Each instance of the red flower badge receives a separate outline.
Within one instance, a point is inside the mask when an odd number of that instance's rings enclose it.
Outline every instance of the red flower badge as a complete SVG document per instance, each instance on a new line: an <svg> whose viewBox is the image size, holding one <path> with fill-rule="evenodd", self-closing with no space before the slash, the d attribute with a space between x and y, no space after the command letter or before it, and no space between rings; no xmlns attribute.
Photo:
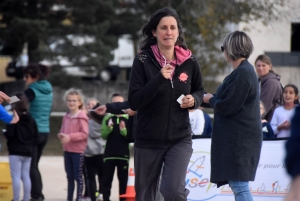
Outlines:
<svg viewBox="0 0 300 201"><path fill-rule="evenodd" d="M187 80L189 76L188 76L186 72L182 72L184 73L181 73L179 77L178 77L181 82L185 82L185 84Z"/></svg>

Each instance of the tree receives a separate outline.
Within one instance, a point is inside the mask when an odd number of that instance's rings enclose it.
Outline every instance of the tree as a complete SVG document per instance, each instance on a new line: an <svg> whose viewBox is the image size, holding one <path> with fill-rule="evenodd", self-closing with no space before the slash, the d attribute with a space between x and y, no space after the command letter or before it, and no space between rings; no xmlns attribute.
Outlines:
<svg viewBox="0 0 300 201"><path fill-rule="evenodd" d="M112 2L109 0L91 0L87 1L81 0L45 0L41 1L37 0L25 0L21 1L3 0L0 4L0 15L2 16L0 20L0 41L4 47L2 52L10 54L15 58L21 54L23 48L27 43L27 50L29 58L29 62L38 62L45 59L54 60L65 58L74 65L79 66L95 66L100 68L106 65L113 57L111 51L117 47L118 33L111 33L110 30L116 15Z"/></svg>
<svg viewBox="0 0 300 201"><path fill-rule="evenodd" d="M36 62L45 59L54 59L67 58L73 65L82 66L95 66L100 68L106 65L112 58L111 51L117 47L117 38L123 34L130 34L137 47L140 36L140 32L142 27L153 13L160 8L167 6L173 7L179 15L184 27L184 32L187 44L197 58L208 87L214 79L227 65L220 52L221 41L229 31L229 25L258 20L267 23L271 20L282 17L277 10L287 4L287 0L274 0L270 1L264 0L191 0L91 0L87 1L81 0L26 0L20 1L2 0L0 7L0 43L4 44L3 52L9 52L16 58L22 51L24 44L28 43L29 62Z"/></svg>
<svg viewBox="0 0 300 201"><path fill-rule="evenodd" d="M229 26L243 22L248 22L254 20L258 20L267 23L272 20L282 17L282 14L278 16L278 10L287 4L287 1L281 0L266 1L262 0L196 0L137 0L133 1L119 0L119 6L122 2L122 12L129 12L137 18L143 20L138 22L141 25L136 25L137 29L132 32L137 33L141 32L138 32L152 14L157 10L166 6L173 7L177 12L183 25L185 38L188 46L196 57L201 67L202 73L205 78L206 86L212 85L215 76L224 70L227 65L220 51L221 41L229 31ZM140 37L134 37L138 39Z"/></svg>

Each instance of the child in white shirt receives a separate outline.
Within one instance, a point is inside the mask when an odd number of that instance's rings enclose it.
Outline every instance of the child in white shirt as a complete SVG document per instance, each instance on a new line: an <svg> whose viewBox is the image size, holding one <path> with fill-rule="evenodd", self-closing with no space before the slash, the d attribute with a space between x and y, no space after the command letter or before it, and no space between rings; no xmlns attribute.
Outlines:
<svg viewBox="0 0 300 201"><path fill-rule="evenodd" d="M209 115L202 111L201 108L197 108L199 109L193 109L189 110L189 116L192 134L192 139L195 139L200 137L201 136L207 136L205 137L211 136L212 130L212 124Z"/></svg>
<svg viewBox="0 0 300 201"><path fill-rule="evenodd" d="M279 138L290 137L290 122L294 112L295 104L299 104L298 97L298 89L295 85L289 84L284 87L283 96L284 101L284 105L279 107L275 109L271 122L271 125L275 135Z"/></svg>

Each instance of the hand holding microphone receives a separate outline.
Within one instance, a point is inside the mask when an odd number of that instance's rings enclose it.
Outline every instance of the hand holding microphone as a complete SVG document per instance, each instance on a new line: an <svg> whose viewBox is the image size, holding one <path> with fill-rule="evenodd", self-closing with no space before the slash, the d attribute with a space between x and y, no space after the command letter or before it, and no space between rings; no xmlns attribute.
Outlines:
<svg viewBox="0 0 300 201"><path fill-rule="evenodd" d="M173 88L174 88L173 86L172 75L174 68L175 67L173 67L169 64L168 64L164 66L161 70L162 75L167 79L170 79L172 87Z"/></svg>
<svg viewBox="0 0 300 201"><path fill-rule="evenodd" d="M161 72L163 76L167 79L169 79L173 76L171 76L174 69L175 68L170 65L168 63L166 66L161 69Z"/></svg>

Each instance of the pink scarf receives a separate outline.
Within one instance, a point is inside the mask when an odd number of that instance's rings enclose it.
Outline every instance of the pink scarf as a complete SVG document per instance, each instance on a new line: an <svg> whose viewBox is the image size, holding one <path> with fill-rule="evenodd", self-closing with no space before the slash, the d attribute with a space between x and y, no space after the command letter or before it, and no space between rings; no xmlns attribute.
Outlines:
<svg viewBox="0 0 300 201"><path fill-rule="evenodd" d="M192 54L190 50L186 50L179 46L175 46L174 49L174 50L176 57L174 60L170 61L163 55L160 52L157 44L153 45L152 44L151 48L154 54L156 59L160 65L162 67L163 67L167 64L169 64L175 68L176 68L176 65L180 66L183 62L190 58Z"/></svg>

